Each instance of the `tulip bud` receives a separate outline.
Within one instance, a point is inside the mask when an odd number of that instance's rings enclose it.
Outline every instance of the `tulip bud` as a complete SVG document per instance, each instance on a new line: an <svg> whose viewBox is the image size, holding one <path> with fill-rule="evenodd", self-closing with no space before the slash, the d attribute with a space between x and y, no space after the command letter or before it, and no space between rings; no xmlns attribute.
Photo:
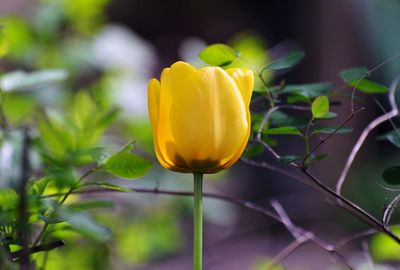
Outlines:
<svg viewBox="0 0 400 270"><path fill-rule="evenodd" d="M162 166L173 171L193 173L214 173L230 167L238 160L246 146L250 133L251 124L249 107L254 81L253 71L237 68L232 68L225 70L219 67L206 67L197 69L187 63L179 61L175 63L170 67L163 70L160 81L153 79L148 82L148 103L151 125L153 133L154 146L157 157Z"/></svg>

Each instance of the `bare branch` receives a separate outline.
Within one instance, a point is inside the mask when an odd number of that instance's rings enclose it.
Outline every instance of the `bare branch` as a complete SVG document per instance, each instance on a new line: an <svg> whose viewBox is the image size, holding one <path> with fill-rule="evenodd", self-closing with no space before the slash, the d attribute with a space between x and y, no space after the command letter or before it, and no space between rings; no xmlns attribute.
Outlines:
<svg viewBox="0 0 400 270"><path fill-rule="evenodd" d="M342 239L336 244L334 248L337 249L338 249L352 241L374 234L375 233L379 231L376 229L367 229L367 230L354 234L352 234L349 236Z"/></svg>
<svg viewBox="0 0 400 270"><path fill-rule="evenodd" d="M313 235L303 235L298 229L292 222L285 211L282 206L278 201L274 199L274 200L271 201L272 208L273 207L279 216L281 221L285 226L287 229L298 242L302 242L307 240L313 237Z"/></svg>
<svg viewBox="0 0 400 270"><path fill-rule="evenodd" d="M390 88L388 96L391 109L390 111L376 118L371 122L368 125L361 134L353 148L350 153L336 185L336 193L340 195L341 193L342 187L344 183L350 168L353 163L356 156L363 144L370 132L378 126L384 122L398 115L398 111L397 106L395 100L395 94L400 78L400 72L392 82Z"/></svg>

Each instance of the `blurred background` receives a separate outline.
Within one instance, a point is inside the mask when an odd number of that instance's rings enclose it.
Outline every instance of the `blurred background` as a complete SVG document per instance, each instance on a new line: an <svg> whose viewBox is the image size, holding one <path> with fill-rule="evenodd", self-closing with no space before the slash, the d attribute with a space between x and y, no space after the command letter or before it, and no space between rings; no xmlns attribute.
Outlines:
<svg viewBox="0 0 400 270"><path fill-rule="evenodd" d="M132 139L136 139L135 149L154 162L154 168L146 177L127 183L128 187L156 187L177 190L192 190L191 176L167 171L160 167L153 154L152 140L147 113L147 81L153 77L159 77L161 70L178 60L185 60L200 68L203 64L196 55L209 44L226 43L246 52L247 56L262 65L294 48L303 50L307 56L300 66L284 75L285 82L298 84L325 81L341 84L339 71L354 66L374 67L400 52L400 2L396 0L370 0L250 1L206 0L201 1L111 0L0 0L0 12L3 37L7 42L7 47L0 47L0 73L5 74L17 71L57 70L61 83L52 84L30 92L21 92L4 97L7 116L12 125L35 122L34 113L43 110L66 111L80 93L90 92L105 108L117 107L121 110L118 119L102 139L104 145L121 145ZM106 242L98 242L75 235L62 235L68 239L66 246L48 254L46 269L105 269L182 270L191 268L192 252L192 200L188 198L136 193L107 194L89 195L109 199L115 203L113 209L94 210L92 214L113 231L112 239ZM321 195L282 175L239 162L233 168L218 174L206 176L205 190L221 193L251 201L270 209L270 201L275 198L282 204L294 222L310 230L328 242L335 243L343 237L367 228L360 221L328 203ZM205 269L258 270L292 240L283 226L256 214L220 201L205 199ZM345 195L379 218L385 203L397 194L380 186L382 169L400 162L398 154L388 142L377 142L372 135L354 165L345 186ZM370 97L365 97L362 105L367 108L350 123L355 132L334 136L320 151L330 156L311 169L327 185L334 186L351 148L362 128L382 111ZM331 261L329 254L312 244L307 244L286 259L284 265L289 269L343 269ZM373 74L373 79L387 85L400 70L400 59L386 64ZM366 261L360 242L356 241L343 248L344 254L362 270ZM340 116L335 120L338 124L350 114L349 102L345 100L333 109ZM288 138L279 149L287 154L300 149L297 142ZM287 165L279 163L266 152L260 159L290 170ZM379 246L373 238L370 243L371 250L380 250ZM376 251L373 258L378 261L388 258ZM2 87L6 88L11 79L2 77ZM4 169L5 156L0 156L0 165ZM390 129L384 125L378 132L382 133ZM383 96L378 98L382 104L387 105ZM389 260L399 260L398 253Z"/></svg>

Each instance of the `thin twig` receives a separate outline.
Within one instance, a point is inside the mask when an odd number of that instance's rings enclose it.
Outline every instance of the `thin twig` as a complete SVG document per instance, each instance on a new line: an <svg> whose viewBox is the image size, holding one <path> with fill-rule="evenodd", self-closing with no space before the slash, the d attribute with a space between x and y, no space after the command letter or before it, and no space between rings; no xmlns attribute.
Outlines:
<svg viewBox="0 0 400 270"><path fill-rule="evenodd" d="M353 234L341 239L334 247L335 249L339 249L343 246L353 241L373 234L378 232L378 230L376 229L371 229L371 228L364 231Z"/></svg>
<svg viewBox="0 0 400 270"><path fill-rule="evenodd" d="M398 115L398 110L395 99L395 94L398 84L400 80L400 72L392 82L390 86L389 95L388 93L389 102L391 109L390 111L376 118L368 124L359 137L352 149L339 178L336 185L336 193L340 195L341 193L342 187L345 181L347 175L353 163L356 156L360 149L363 145L367 137L371 131L384 122Z"/></svg>

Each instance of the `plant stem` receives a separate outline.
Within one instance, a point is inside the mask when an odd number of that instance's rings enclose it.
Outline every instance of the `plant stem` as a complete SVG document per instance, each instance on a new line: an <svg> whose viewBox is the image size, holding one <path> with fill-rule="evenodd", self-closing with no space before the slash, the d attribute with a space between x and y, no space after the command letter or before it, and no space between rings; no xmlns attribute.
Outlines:
<svg viewBox="0 0 400 270"><path fill-rule="evenodd" d="M194 270L202 270L202 228L203 224L202 207L202 190L203 174L199 173L193 173L194 179L194 244L193 267Z"/></svg>

